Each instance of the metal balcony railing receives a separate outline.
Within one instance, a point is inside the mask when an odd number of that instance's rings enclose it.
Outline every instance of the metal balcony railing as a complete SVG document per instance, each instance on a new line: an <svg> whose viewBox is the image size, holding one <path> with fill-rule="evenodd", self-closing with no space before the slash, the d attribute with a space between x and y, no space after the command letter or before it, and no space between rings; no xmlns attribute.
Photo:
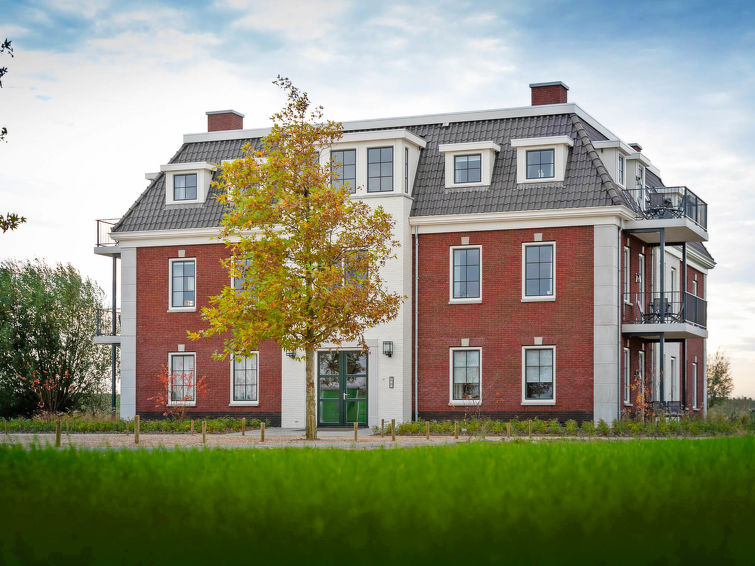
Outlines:
<svg viewBox="0 0 755 566"><path fill-rule="evenodd" d="M121 316L120 309L116 309L115 316L115 327L113 327L113 313L112 308L102 308L97 309L96 320L96 336L119 336L121 331Z"/></svg>
<svg viewBox="0 0 755 566"><path fill-rule="evenodd" d="M120 218L114 218L110 219L100 219L96 220L96 246L99 247L116 246L117 242L113 240L110 234L111 229L116 225Z"/></svg>
<svg viewBox="0 0 755 566"><path fill-rule="evenodd" d="M657 219L688 218L707 231L707 203L701 199L693 192L683 185L676 187L647 187L631 189L624 189L629 201L630 207L634 210L638 217L644 219Z"/></svg>
<svg viewBox="0 0 755 566"><path fill-rule="evenodd" d="M667 291L662 294L658 292L637 292L624 294L623 319L624 324L657 324L690 323L702 328L706 328L707 322L707 301L686 292Z"/></svg>

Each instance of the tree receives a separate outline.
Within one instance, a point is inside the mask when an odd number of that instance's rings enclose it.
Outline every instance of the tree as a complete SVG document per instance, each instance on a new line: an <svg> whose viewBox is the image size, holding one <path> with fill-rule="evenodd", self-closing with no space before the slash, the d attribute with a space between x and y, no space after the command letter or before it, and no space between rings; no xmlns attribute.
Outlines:
<svg viewBox="0 0 755 566"><path fill-rule="evenodd" d="M26 218L15 213L8 212L4 217L1 213L0 216L0 228L4 234L6 231L15 229L22 223L26 221ZM14 56L14 50L12 46L12 42L6 38L0 45L0 54L7 53L12 57ZM6 127L2 126L0 129L0 141L5 141L8 132ZM6 75L8 71L7 67L0 67L0 88L2 88L2 78Z"/></svg>
<svg viewBox="0 0 755 566"><path fill-rule="evenodd" d="M711 407L723 400L729 397L733 390L733 378L731 374L730 363L729 357L718 348L713 357L708 356L706 373L709 404Z"/></svg>
<svg viewBox="0 0 755 566"><path fill-rule="evenodd" d="M188 403L195 402L200 394L204 394L207 388L205 377L195 378L194 372L185 372L181 371L171 372L166 363L157 375L157 379L160 385L158 392L146 400L155 402L155 408L161 411L163 416L179 420L184 420Z"/></svg>
<svg viewBox="0 0 755 566"><path fill-rule="evenodd" d="M221 190L218 200L228 206L219 235L231 252L224 264L231 276L244 282L240 290L227 287L202 312L210 327L188 335L195 338L224 334L224 351L215 353L218 358L249 355L263 340L274 339L285 351L303 351L306 368L306 439L316 439L315 400L315 356L321 345L357 341L365 350L364 330L396 317L403 297L386 289L380 271L392 257L398 242L392 237L393 219L379 206L372 208L361 201L350 198L349 187L333 186L335 170L331 163L321 166L318 155L342 136L341 124L323 120L322 106L311 110L308 95L298 90L288 79L280 77L273 83L285 90L289 103L272 117L273 125L270 134L262 139L260 151L245 144L241 158L223 166L216 186Z"/></svg>
<svg viewBox="0 0 755 566"><path fill-rule="evenodd" d="M38 410L60 412L82 408L94 398L105 391L109 364L108 350L93 343L96 313L104 297L103 291L91 280L84 280L71 265L51 267L41 262L15 262L7 261L0 264L0 374L0 416L30 416Z"/></svg>

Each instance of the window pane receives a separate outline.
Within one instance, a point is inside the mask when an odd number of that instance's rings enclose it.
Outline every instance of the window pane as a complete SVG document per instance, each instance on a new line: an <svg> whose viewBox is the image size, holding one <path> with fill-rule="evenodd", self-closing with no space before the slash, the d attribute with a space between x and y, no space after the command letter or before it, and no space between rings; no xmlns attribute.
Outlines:
<svg viewBox="0 0 755 566"><path fill-rule="evenodd" d="M392 162L393 154L393 149L391 148L382 148L381 153L381 161L385 162L386 161Z"/></svg>
<svg viewBox="0 0 755 566"><path fill-rule="evenodd" d="M535 366L539 365L539 351L537 350L530 349L525 351L526 361L526 366Z"/></svg>
<svg viewBox="0 0 755 566"><path fill-rule="evenodd" d="M378 162L380 161L380 149L368 149L368 161L369 163Z"/></svg>
<svg viewBox="0 0 755 566"><path fill-rule="evenodd" d="M528 151L526 155L527 159L527 165L539 165L539 153L534 151Z"/></svg>
<svg viewBox="0 0 755 566"><path fill-rule="evenodd" d="M552 365L552 349L544 349L540 351L540 365Z"/></svg>
<svg viewBox="0 0 755 566"><path fill-rule="evenodd" d="M527 177L528 179L539 178L539 165L528 165L527 168Z"/></svg>
<svg viewBox="0 0 755 566"><path fill-rule="evenodd" d="M347 150L342 153L342 163L345 165L355 165L355 156L356 150Z"/></svg>
<svg viewBox="0 0 755 566"><path fill-rule="evenodd" d="M185 186L187 187L191 187L196 188L197 184L197 178L196 174L192 174L190 175L186 175L185 178Z"/></svg>
<svg viewBox="0 0 755 566"><path fill-rule="evenodd" d="M392 178L388 177L382 177L381 180L381 191L388 191L392 190Z"/></svg>
<svg viewBox="0 0 755 566"><path fill-rule="evenodd" d="M541 166L541 177L546 178L550 177L554 177L554 169L553 164L545 164Z"/></svg>

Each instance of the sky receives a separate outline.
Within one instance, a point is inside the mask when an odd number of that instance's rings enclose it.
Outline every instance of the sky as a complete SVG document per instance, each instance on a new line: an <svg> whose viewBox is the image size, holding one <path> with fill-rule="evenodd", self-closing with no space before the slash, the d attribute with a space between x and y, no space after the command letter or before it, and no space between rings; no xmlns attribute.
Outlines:
<svg viewBox="0 0 755 566"><path fill-rule="evenodd" d="M489 2L431 0L414 2L325 0L291 1L216 0L212 1L0 0L0 38L12 39L15 57L0 56L0 66L9 67L0 90L0 125L8 127L7 143L0 143L0 212L15 211L29 218L17 231L0 234L0 259L43 258L49 262L68 262L109 290L112 265L107 258L93 255L96 218L120 217L147 186L144 174L168 162L180 145L183 134L207 131L205 111L232 108L245 114L245 128L264 127L285 101L272 81L278 74L289 77L336 121L530 105L528 83L560 80L570 86L569 97L625 141L640 142L668 185L687 185L709 204L709 249L718 264L708 277L709 353L721 347L732 360L736 395L755 396L755 256L750 245L755 221L755 178L752 173L755 150L755 10L748 2L640 1L625 3L524 0Z"/></svg>

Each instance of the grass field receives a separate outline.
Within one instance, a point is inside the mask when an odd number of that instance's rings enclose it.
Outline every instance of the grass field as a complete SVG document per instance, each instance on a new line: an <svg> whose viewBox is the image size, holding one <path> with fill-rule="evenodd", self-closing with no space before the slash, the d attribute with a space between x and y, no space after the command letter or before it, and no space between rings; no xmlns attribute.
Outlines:
<svg viewBox="0 0 755 566"><path fill-rule="evenodd" d="M755 436L735 438L589 443L478 443L441 447L364 451L295 449L269 450L83 451L0 447L0 564L174 563L327 564L444 564L449 563L578 564L752 564L755 527Z"/></svg>

